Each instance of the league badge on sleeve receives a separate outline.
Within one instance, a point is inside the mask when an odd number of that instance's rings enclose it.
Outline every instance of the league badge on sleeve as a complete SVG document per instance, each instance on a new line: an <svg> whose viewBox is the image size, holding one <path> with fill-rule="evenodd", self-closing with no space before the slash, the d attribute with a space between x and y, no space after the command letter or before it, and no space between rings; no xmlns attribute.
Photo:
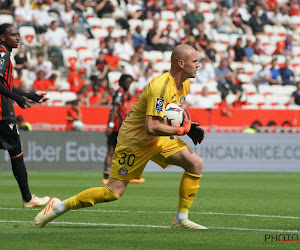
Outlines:
<svg viewBox="0 0 300 250"><path fill-rule="evenodd" d="M164 103L164 99L162 98L158 98L156 99L155 110L160 111L164 110L163 109Z"/></svg>
<svg viewBox="0 0 300 250"><path fill-rule="evenodd" d="M0 59L0 69L2 69L4 65L5 60L4 59Z"/></svg>

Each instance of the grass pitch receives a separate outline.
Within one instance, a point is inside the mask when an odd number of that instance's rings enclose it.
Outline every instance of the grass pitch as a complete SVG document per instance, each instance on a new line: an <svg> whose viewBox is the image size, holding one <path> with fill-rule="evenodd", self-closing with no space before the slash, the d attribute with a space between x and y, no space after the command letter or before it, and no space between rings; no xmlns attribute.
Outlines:
<svg viewBox="0 0 300 250"><path fill-rule="evenodd" d="M293 235L293 239L300 235L299 185L300 173L204 173L203 177L200 182L200 188L190 213L190 219L209 228L209 230L177 230L169 228L177 207L178 195L178 188L182 173L145 173L146 182L142 184L130 184L124 195L117 201L111 203L99 204L92 208L71 211L60 217L42 229L31 228L30 225L34 217L41 209L26 209L21 207L20 193L11 171L1 171L0 176L1 189L0 202L0 249L174 249L253 249L257 248L300 249L300 241L292 241L273 242L269 239L265 240L265 235L272 235L274 241L280 235L287 237ZM79 172L38 172L30 171L29 176L31 191L39 196L49 195L63 200L87 188L100 185L102 173L93 171Z"/></svg>

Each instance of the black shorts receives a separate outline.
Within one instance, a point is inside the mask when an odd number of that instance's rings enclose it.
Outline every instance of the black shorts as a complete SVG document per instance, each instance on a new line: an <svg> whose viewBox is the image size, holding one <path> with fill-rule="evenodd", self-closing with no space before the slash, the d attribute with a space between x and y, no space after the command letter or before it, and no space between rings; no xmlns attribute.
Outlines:
<svg viewBox="0 0 300 250"><path fill-rule="evenodd" d="M108 146L112 146L116 147L117 143L118 132L112 132L112 133L107 139L107 144Z"/></svg>
<svg viewBox="0 0 300 250"><path fill-rule="evenodd" d="M20 145L20 140L19 133L17 129L16 123L13 121L1 120L0 123L0 149L8 150L12 150L18 148Z"/></svg>

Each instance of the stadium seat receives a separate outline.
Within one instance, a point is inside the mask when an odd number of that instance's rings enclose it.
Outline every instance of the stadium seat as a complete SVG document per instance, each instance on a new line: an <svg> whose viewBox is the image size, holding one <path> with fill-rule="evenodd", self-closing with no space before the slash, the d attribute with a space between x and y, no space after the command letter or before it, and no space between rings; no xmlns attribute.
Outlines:
<svg viewBox="0 0 300 250"><path fill-rule="evenodd" d="M175 13L173 11L163 10L162 12L161 10L160 16L161 14L161 18L162 20L171 21L177 20L176 17Z"/></svg>
<svg viewBox="0 0 300 250"><path fill-rule="evenodd" d="M294 91L296 91L297 87L292 85L287 85L283 87L281 91L281 95L284 95L291 96Z"/></svg>
<svg viewBox="0 0 300 250"><path fill-rule="evenodd" d="M284 87L285 86L279 85L272 85L270 89L271 89L271 93L274 95L279 95L277 96L281 95L284 90L283 91Z"/></svg>
<svg viewBox="0 0 300 250"><path fill-rule="evenodd" d="M88 39L86 42L86 47L89 48L89 49L95 51L98 47L99 49L99 40L95 39Z"/></svg>
<svg viewBox="0 0 300 250"><path fill-rule="evenodd" d="M56 31L60 33L63 38L67 37L67 33L66 29L62 28L63 27L58 27Z"/></svg>
<svg viewBox="0 0 300 250"><path fill-rule="evenodd" d="M236 95L235 94L231 94L231 93L226 96L226 101L228 104L232 104L236 99Z"/></svg>
<svg viewBox="0 0 300 250"><path fill-rule="evenodd" d="M129 19L128 21L130 28L131 31L134 32L137 26L141 26L143 29L143 21L139 19Z"/></svg>
<svg viewBox="0 0 300 250"><path fill-rule="evenodd" d="M202 14L204 15L204 21L207 23L212 23L215 19L215 15L212 13L209 12L207 13Z"/></svg>
<svg viewBox="0 0 300 250"><path fill-rule="evenodd" d="M272 59L272 56L270 55L265 55L261 54L263 55L259 55L259 62L262 64L267 64L271 63Z"/></svg>
<svg viewBox="0 0 300 250"><path fill-rule="evenodd" d="M165 71L169 71L170 69L170 63L168 62L160 62L153 64L153 70L157 72L163 73Z"/></svg>
<svg viewBox="0 0 300 250"><path fill-rule="evenodd" d="M258 85L258 93L262 95L271 94L272 94L271 86L267 84L262 84Z"/></svg>
<svg viewBox="0 0 300 250"><path fill-rule="evenodd" d="M216 42L215 44L215 48L217 52L222 53L224 53L227 49L228 45L225 44L220 42Z"/></svg>
<svg viewBox="0 0 300 250"><path fill-rule="evenodd" d="M22 43L29 47L41 46L41 45L37 40L37 38L36 33L34 28L30 26L23 26L19 27L20 38Z"/></svg>
<svg viewBox="0 0 300 250"><path fill-rule="evenodd" d="M265 104L265 98L260 94L253 94L255 95L251 95L247 97L247 102L251 104L261 105Z"/></svg>
<svg viewBox="0 0 300 250"><path fill-rule="evenodd" d="M151 28L152 30L153 24L154 21L150 19L146 19L144 20L143 21L143 31L144 29L147 33Z"/></svg>
<svg viewBox="0 0 300 250"><path fill-rule="evenodd" d="M297 45L293 46L292 51L295 56L299 57L300 55L300 46L295 46Z"/></svg>
<svg viewBox="0 0 300 250"><path fill-rule="evenodd" d="M194 83L190 85L189 93L193 95L201 92L203 88L203 85L199 83Z"/></svg>
<svg viewBox="0 0 300 250"><path fill-rule="evenodd" d="M289 105L288 104L287 109L292 110L300 110L300 105L292 104L294 105Z"/></svg>
<svg viewBox="0 0 300 250"><path fill-rule="evenodd" d="M217 33L216 38L215 37L216 41L217 41L222 43L228 46L230 42L230 36L228 34L222 33Z"/></svg>
<svg viewBox="0 0 300 250"><path fill-rule="evenodd" d="M170 51L164 51L163 54L163 61L166 62L171 62L171 56L172 52Z"/></svg>
<svg viewBox="0 0 300 250"><path fill-rule="evenodd" d="M208 98L215 104L219 104L221 101L221 96L218 94L214 95L209 95Z"/></svg>
<svg viewBox="0 0 300 250"><path fill-rule="evenodd" d="M254 110L258 109L258 108L257 104L251 104L249 105L244 105L243 104L242 109L249 109Z"/></svg>
<svg viewBox="0 0 300 250"><path fill-rule="evenodd" d="M153 63L159 62L163 61L163 53L161 51L157 51L154 50L150 51L144 51L143 55L145 56L143 57Z"/></svg>
<svg viewBox="0 0 300 250"><path fill-rule="evenodd" d="M101 22L100 18L96 17L91 17L87 19L87 21L91 29L94 27L103 28L102 26L102 22Z"/></svg>
<svg viewBox="0 0 300 250"><path fill-rule="evenodd" d="M257 89L255 85L250 83L251 84L243 84L242 86L243 90L248 94L246 95L252 95L257 93Z"/></svg>
<svg viewBox="0 0 300 250"><path fill-rule="evenodd" d="M111 36L116 39L119 39L122 35L126 35L127 33L127 31L125 30L123 30L115 28L112 33Z"/></svg>
<svg viewBox="0 0 300 250"><path fill-rule="evenodd" d="M121 72L117 71L111 71L107 73L109 74L108 75L109 85L110 87L115 89L115 91L118 87L118 82L122 74Z"/></svg>
<svg viewBox="0 0 300 250"><path fill-rule="evenodd" d="M99 40L103 39L108 36L108 31L106 29L98 28L93 28L92 27L91 32L94 37L94 39L101 39Z"/></svg>
<svg viewBox="0 0 300 250"><path fill-rule="evenodd" d="M81 65L84 66L89 61L95 61L94 58L94 52L92 50L88 49L86 50L79 50L78 53L78 58Z"/></svg>
<svg viewBox="0 0 300 250"><path fill-rule="evenodd" d="M68 102L75 100L77 100L77 96L76 93L68 91L63 91L65 92L61 92L61 97L64 104L66 104Z"/></svg>
<svg viewBox="0 0 300 250"><path fill-rule="evenodd" d="M64 103L60 92L54 91L48 91L46 95L47 99L48 97L49 99L47 102L48 105L51 106L60 106L64 105Z"/></svg>
<svg viewBox="0 0 300 250"><path fill-rule="evenodd" d="M63 55L64 61L66 66L69 67L72 65L73 65L77 66L78 62L78 54L76 50L74 49L64 49L63 51Z"/></svg>
<svg viewBox="0 0 300 250"><path fill-rule="evenodd" d="M14 20L12 15L6 14L1 14L0 17L0 24L7 23L14 24Z"/></svg>
<svg viewBox="0 0 300 250"><path fill-rule="evenodd" d="M80 34L77 34L76 38L73 42L72 45L75 49L79 50L86 49L87 47L87 39L84 35Z"/></svg>
<svg viewBox="0 0 300 250"><path fill-rule="evenodd" d="M117 24L116 23L115 19L111 18L102 18L100 19L99 17L100 21L100 25L102 28L106 28L111 26L116 27Z"/></svg>
<svg viewBox="0 0 300 250"><path fill-rule="evenodd" d="M70 87L70 83L65 80L59 80L57 84L56 85L59 91L69 91Z"/></svg>

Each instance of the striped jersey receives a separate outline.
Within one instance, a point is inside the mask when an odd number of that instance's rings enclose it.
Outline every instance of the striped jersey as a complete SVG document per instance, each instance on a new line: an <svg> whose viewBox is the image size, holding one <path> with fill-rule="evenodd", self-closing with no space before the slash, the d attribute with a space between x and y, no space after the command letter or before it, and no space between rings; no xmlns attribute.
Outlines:
<svg viewBox="0 0 300 250"><path fill-rule="evenodd" d="M11 91L12 91L13 83L13 67L12 63L10 59L10 52L2 45L0 45L0 84L5 84L3 85ZM0 95L0 120L10 120L14 121L15 120L15 116L13 106L11 100L7 97L1 94Z"/></svg>

